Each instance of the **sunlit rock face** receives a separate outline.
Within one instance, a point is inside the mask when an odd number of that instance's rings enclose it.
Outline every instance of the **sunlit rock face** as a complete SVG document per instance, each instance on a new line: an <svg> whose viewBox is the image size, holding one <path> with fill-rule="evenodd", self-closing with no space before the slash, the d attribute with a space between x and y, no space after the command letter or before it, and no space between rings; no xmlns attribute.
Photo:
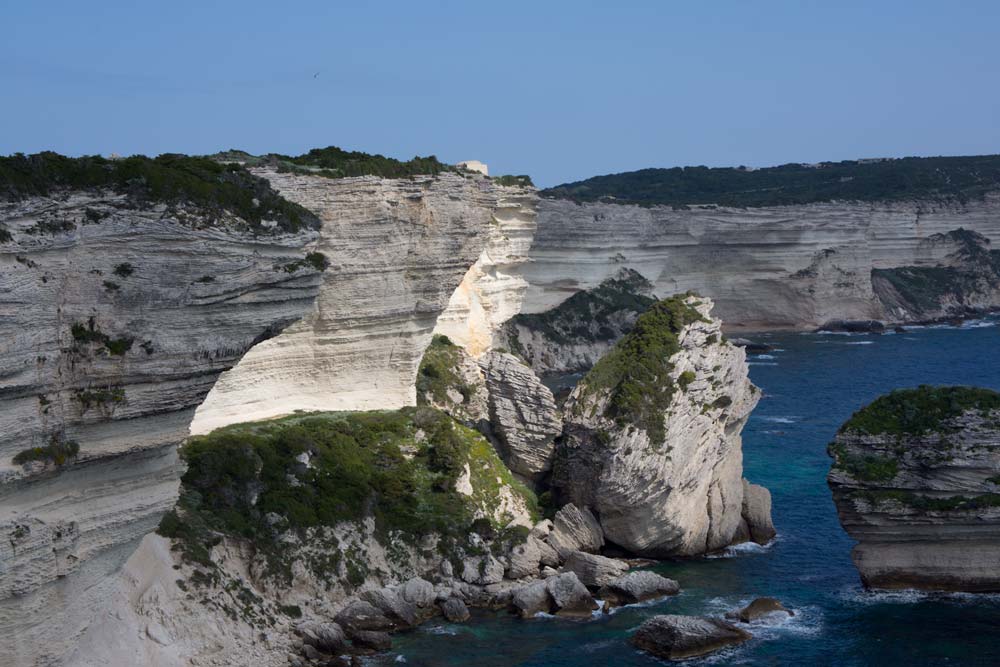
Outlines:
<svg viewBox="0 0 1000 667"><path fill-rule="evenodd" d="M522 213L513 188L503 188L480 176L447 174L409 179L353 178L338 179L254 169L288 199L316 213L323 222L318 248L331 261L312 313L247 355L237 367L223 376L196 415L191 432L204 433L226 424L261 419L302 410L357 410L398 407L415 403L414 381L418 364L438 321L461 284L466 287L467 302L479 312L516 307L522 286L516 280L509 300L505 277L495 271L530 242L531 213ZM487 339L492 325L487 317L480 328L467 325L467 312L454 316L453 324ZM463 284L463 277L475 270L481 274ZM504 241L526 233L529 240Z"/></svg>
<svg viewBox="0 0 1000 667"><path fill-rule="evenodd" d="M252 231L237 218L204 217L200 211L180 205L138 205L125 196L98 191L65 191L56 195L0 204L0 349L0 533L0 634L0 665L53 664L70 649L117 585L118 571L144 535L150 532L176 500L180 472L177 451L196 409L221 373L234 365L252 345L277 333L308 311L319 288L321 272L303 259L319 234L310 229L294 233Z"/></svg>
<svg viewBox="0 0 1000 667"><path fill-rule="evenodd" d="M593 288L625 267L634 269L653 283L655 294L664 295L693 290L716 301L716 313L729 329L816 328L832 320L880 319L894 321L921 319L934 308L916 309L883 300L873 287L872 271L902 267L935 267L949 262L932 237L961 229L976 232L995 245L1000 243L1000 195L990 193L985 199L956 203L917 201L886 203L840 202L744 209L696 206L684 211L667 206L644 207L609 203L578 204L567 200L544 198L538 203L538 227L528 262L516 268L529 284L522 311L529 313L546 311L578 290Z"/></svg>

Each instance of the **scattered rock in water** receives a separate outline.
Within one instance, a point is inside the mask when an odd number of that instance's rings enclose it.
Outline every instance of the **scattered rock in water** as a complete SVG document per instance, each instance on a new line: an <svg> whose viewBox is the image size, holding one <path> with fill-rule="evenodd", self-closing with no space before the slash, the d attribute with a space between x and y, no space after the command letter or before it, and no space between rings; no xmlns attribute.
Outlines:
<svg viewBox="0 0 1000 667"><path fill-rule="evenodd" d="M346 644L346 637L343 629L338 623L328 623L316 621L304 621L296 626L296 632L301 636L304 646L308 646L322 652L334 654L343 650Z"/></svg>
<svg viewBox="0 0 1000 667"><path fill-rule="evenodd" d="M736 346L743 347L746 353L750 355L764 354L773 351L774 347L768 344L764 343L755 342L745 338L730 338L729 342Z"/></svg>
<svg viewBox="0 0 1000 667"><path fill-rule="evenodd" d="M652 599L678 594L680 590L679 584L674 580L664 577L652 571L645 570L629 572L615 579L601 588L598 596L611 606L618 606L637 603Z"/></svg>
<svg viewBox="0 0 1000 667"><path fill-rule="evenodd" d="M440 608L446 620L453 623L461 623L467 621L470 617L470 613L465 603L461 600L455 597L451 597L441 603Z"/></svg>
<svg viewBox="0 0 1000 667"><path fill-rule="evenodd" d="M823 324L817 331L822 332L872 333L881 334L885 332L885 325L881 321L875 320L832 320Z"/></svg>
<svg viewBox="0 0 1000 667"><path fill-rule="evenodd" d="M558 553L562 558L566 558L572 551L581 551L591 553L597 552L604 544L603 532L599 523L592 513L588 508L579 508L570 502L556 513L552 530L548 537L548 542Z"/></svg>
<svg viewBox="0 0 1000 667"><path fill-rule="evenodd" d="M387 630L392 628L393 623L382 611L367 601L358 599L354 601L338 613L335 618L338 624L348 631L375 630Z"/></svg>
<svg viewBox="0 0 1000 667"><path fill-rule="evenodd" d="M565 569L576 574L581 582L589 588L599 588L615 580L627 571L629 566L624 562L594 554L585 553L581 551L572 551L565 562Z"/></svg>
<svg viewBox="0 0 1000 667"><path fill-rule="evenodd" d="M383 588L366 591L361 594L361 598L375 607L399 627L412 627L419 624L421 615L417 606L406 600L390 587Z"/></svg>
<svg viewBox="0 0 1000 667"><path fill-rule="evenodd" d="M392 641L391 637L387 632L371 630L359 630L351 632L351 636L352 644L357 648L365 649L377 652L386 651L392 648Z"/></svg>
<svg viewBox="0 0 1000 667"><path fill-rule="evenodd" d="M634 646L657 657L672 660L680 660L705 655L727 647L740 644L752 638L751 634L721 619L704 616L661 615L645 621L632 636L631 641Z"/></svg>
<svg viewBox="0 0 1000 667"><path fill-rule="evenodd" d="M573 572L566 572L545 580L545 584L552 601L552 607L554 614L566 616L578 616L589 617L591 612L597 609L598 605L586 587Z"/></svg>
<svg viewBox="0 0 1000 667"><path fill-rule="evenodd" d="M546 581L537 581L520 588L513 592L511 603L516 613L522 618L530 618L539 613L551 613L552 602Z"/></svg>
<svg viewBox="0 0 1000 667"><path fill-rule="evenodd" d="M766 544L777 535L772 520L771 513L772 503L770 491L765 487L748 482L744 477L743 482L744 489L741 514L743 519L746 523L750 539L761 546Z"/></svg>
<svg viewBox="0 0 1000 667"><path fill-rule="evenodd" d="M726 613L726 619L738 620L744 623L749 623L772 614L781 614L785 616L794 616L794 612L783 606L781 602L774 598L766 597L754 599L749 605L739 610L734 610Z"/></svg>

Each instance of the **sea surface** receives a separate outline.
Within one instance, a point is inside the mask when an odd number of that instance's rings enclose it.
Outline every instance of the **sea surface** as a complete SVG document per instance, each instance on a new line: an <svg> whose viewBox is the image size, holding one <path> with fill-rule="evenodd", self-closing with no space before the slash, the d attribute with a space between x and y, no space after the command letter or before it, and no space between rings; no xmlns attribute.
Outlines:
<svg viewBox="0 0 1000 667"><path fill-rule="evenodd" d="M680 582L682 594L647 606L628 607L583 622L548 617L520 621L504 613L477 612L470 623L461 625L433 622L409 633L395 636L393 653L372 660L372 664L404 664L429 667L472 666L648 666L665 664L633 649L626 639L644 619L660 613L718 614L743 605L758 596L776 596L797 614L782 624L753 627L754 640L704 659L685 661L684 665L928 666L951 665L1000 665L1000 596L938 595L913 592L873 593L862 589L849 557L853 542L841 529L825 479L830 462L824 449L839 427L856 409L893 388L932 384L969 384L1000 389L1000 328L995 318L949 327L912 328L903 333L882 335L762 334L752 338L775 346L775 351L750 358L750 376L764 393L744 432L745 477L772 490L777 538L770 546L733 549L724 556L689 562L664 562L653 569Z"/></svg>

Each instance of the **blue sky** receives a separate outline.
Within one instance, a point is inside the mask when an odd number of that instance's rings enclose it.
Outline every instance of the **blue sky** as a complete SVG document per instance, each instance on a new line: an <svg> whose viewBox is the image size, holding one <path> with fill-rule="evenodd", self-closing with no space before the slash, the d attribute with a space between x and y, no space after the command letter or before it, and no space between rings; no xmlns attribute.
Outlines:
<svg viewBox="0 0 1000 667"><path fill-rule="evenodd" d="M497 173L530 173L541 186L648 166L770 164L882 156L1000 153L1000 1L907 2L589 1L411 2L346 3L334 1L244 2L67 2L6 0L0 7L0 154L52 149L66 154L205 153L228 148L297 154L313 147L331 145L401 157L435 154L443 160L482 159Z"/></svg>

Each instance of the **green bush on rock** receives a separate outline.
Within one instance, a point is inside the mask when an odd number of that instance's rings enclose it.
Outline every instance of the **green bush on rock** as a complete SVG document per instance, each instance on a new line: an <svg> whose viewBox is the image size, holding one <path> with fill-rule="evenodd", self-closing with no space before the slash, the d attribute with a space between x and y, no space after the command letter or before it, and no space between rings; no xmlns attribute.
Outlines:
<svg viewBox="0 0 1000 667"><path fill-rule="evenodd" d="M945 423L969 410L987 411L1000 409L1000 393L988 389L958 386L940 386L922 385L915 389L899 389L882 396L858 411L840 428L840 433L854 431L871 435L886 434L898 436L923 434L932 431L947 431L950 427Z"/></svg>
<svg viewBox="0 0 1000 667"><path fill-rule="evenodd" d="M653 443L662 443L665 437L664 416L676 388L670 377L673 367L669 359L680 350L678 335L685 326L705 318L692 306L687 303L687 295L677 295L655 303L637 319L634 328L616 344L612 350L602 357L581 382L584 397L603 391L609 392L605 416L616 421L620 425L634 424L645 431Z"/></svg>
<svg viewBox="0 0 1000 667"><path fill-rule="evenodd" d="M230 426L190 440L181 451L188 468L182 479L182 498L176 510L161 522L160 533L177 540L177 547L189 561L207 565L210 536L224 534L246 539L254 548L272 556L283 548L278 536L288 529L304 535L306 530L374 518L377 533L415 538L432 533L447 537L461 537L477 517L486 517L501 529L510 518L495 516L503 488L509 486L535 515L538 507L532 493L514 479L484 437L435 409L419 407L392 411L302 414L272 421ZM473 494L466 496L456 490L456 483L468 467Z"/></svg>

